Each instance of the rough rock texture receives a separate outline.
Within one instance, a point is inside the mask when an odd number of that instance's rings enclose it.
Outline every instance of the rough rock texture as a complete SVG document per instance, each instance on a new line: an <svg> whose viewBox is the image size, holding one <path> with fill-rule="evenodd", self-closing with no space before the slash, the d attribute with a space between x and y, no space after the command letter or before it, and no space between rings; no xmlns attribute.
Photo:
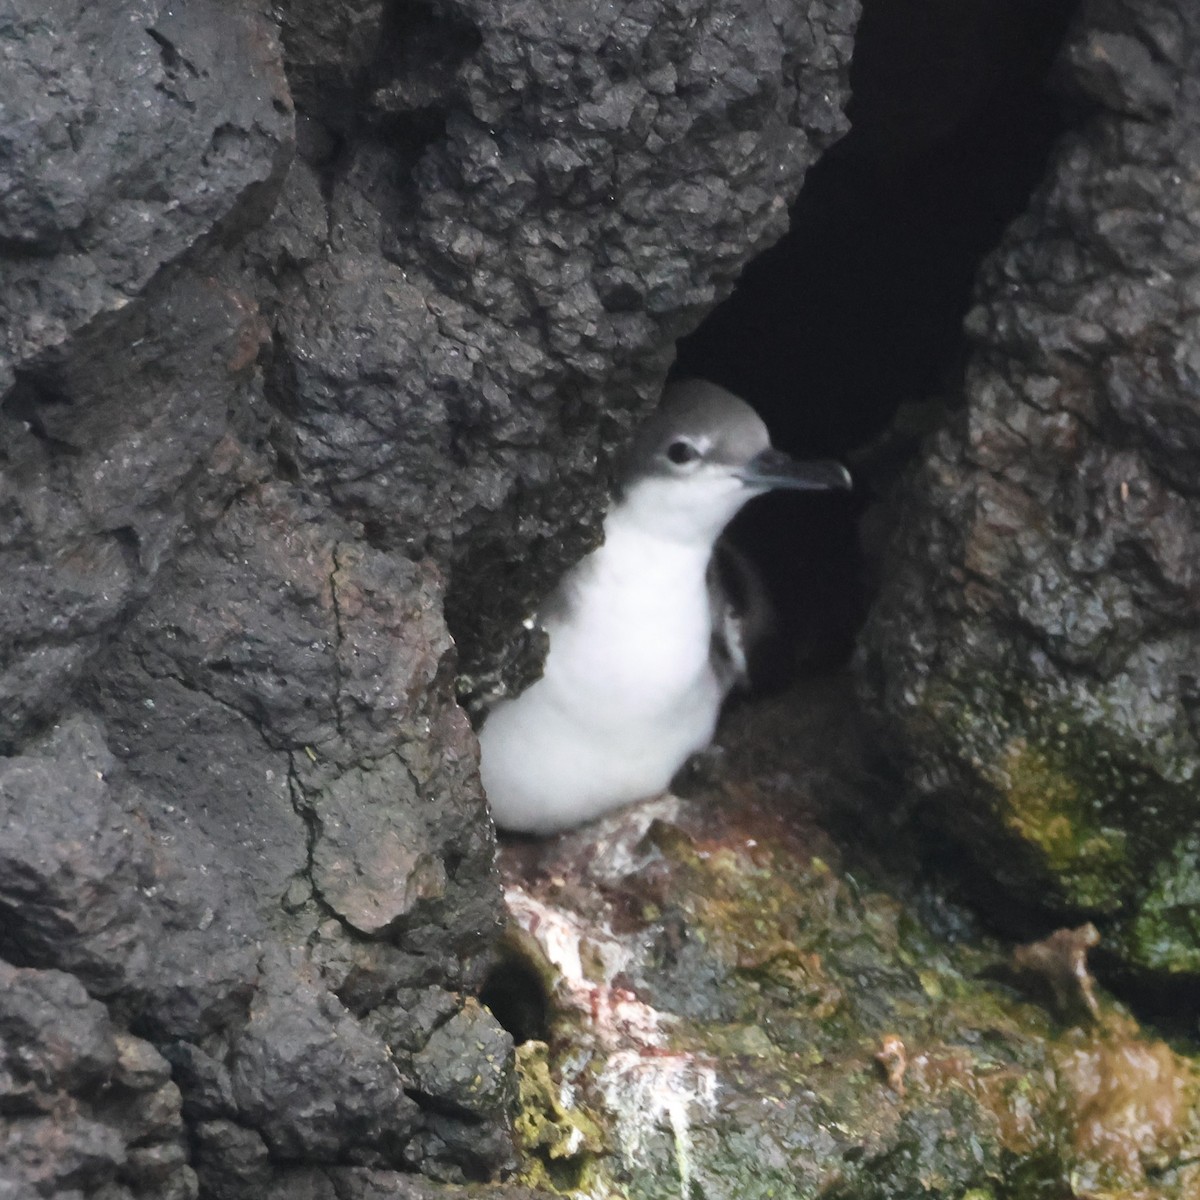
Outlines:
<svg viewBox="0 0 1200 1200"><path fill-rule="evenodd" d="M861 810L882 786L857 724L848 678L817 681L726 721L717 755L689 798L629 808L588 831L533 846L505 847L502 861L514 926L492 992L542 1002L545 1013L518 1052L523 1107L516 1123L525 1178L560 1194L654 1200L700 1195L709 1200L907 1200L919 1196L964 1200L1061 1196L1188 1200L1200 1186L1200 1064L1144 1030L1102 992L1081 1012L1074 1003L1042 1007L1021 994L1036 948L1026 948L1019 976L967 913L915 878L919 869L892 845L890 869L861 852L849 863L825 830L837 814ZM1042 989L1050 995L1058 967L1042 948Z"/></svg>
<svg viewBox="0 0 1200 1200"><path fill-rule="evenodd" d="M1159 979L1200 977L1198 946L1200 731L1200 327L1196 322L1200 199L1200 41L1185 7L1149 0L1138 4L1085 3L1059 65L1060 80L1079 113L1027 215L1013 226L984 272L968 327L974 343L964 407L932 443L903 492L882 595L871 616L860 660L863 690L924 809L973 855L976 872L998 883L1017 901L1069 917L1093 916L1124 970Z"/></svg>
<svg viewBox="0 0 1200 1200"><path fill-rule="evenodd" d="M148 1042L115 1029L103 1004L90 998L78 980L62 972L15 968L0 963L0 1100L5 1136L0 1164L0 1193L17 1197L102 1194L115 1200L195 1200L197 1177L188 1165L179 1089L172 1081L169 1063Z"/></svg>
<svg viewBox="0 0 1200 1200"><path fill-rule="evenodd" d="M255 4L231 6L208 0L177 8L150 0L120 0L101 6L51 0L45 4L7 3L3 31L3 174L0 178L0 244L4 246L0 387L7 391L19 369L40 354L64 344L103 315L120 311L169 263L219 227L235 233L256 213L261 218L289 158L290 107L274 30Z"/></svg>
<svg viewBox="0 0 1200 1200"><path fill-rule="evenodd" d="M286 454L299 472L381 545L454 563L447 610L471 671L500 643L592 535L602 480L596 457L608 458L632 420L655 400L674 340L730 285L751 252L784 231L787 201L817 153L846 128L841 114L855 5L764 5L736 0L703 10L688 2L607 7L526 1L384 8L374 44L345 31L368 100L352 140L331 104L352 68L341 45L317 39L326 5L297 2L284 6L284 45L305 68L295 76L298 107L324 121L311 157L326 189L329 252L283 282L273 367L274 401L293 417ZM359 30L374 10L366 4L348 21Z"/></svg>
<svg viewBox="0 0 1200 1200"><path fill-rule="evenodd" d="M530 596L585 543L603 485L602 463L657 393L674 334L694 323L760 244L778 234L808 164L841 130L854 4L626 5L328 2L10 0L0 17L0 831L0 953L21 973L75 990L39 1000L39 1030L83 1006L98 1038L147 1063L122 1066L117 1051L73 1051L0 1108L1 1154L19 1195L188 1195L179 1111L201 1193L212 1197L426 1195L398 1171L458 1180L490 1178L511 1162L512 1040L472 999L502 907L471 729L455 698L455 630L474 674L486 676ZM32 1036L4 1025L2 1054L20 1056ZM31 1147L7 1162L10 1133Z"/></svg>

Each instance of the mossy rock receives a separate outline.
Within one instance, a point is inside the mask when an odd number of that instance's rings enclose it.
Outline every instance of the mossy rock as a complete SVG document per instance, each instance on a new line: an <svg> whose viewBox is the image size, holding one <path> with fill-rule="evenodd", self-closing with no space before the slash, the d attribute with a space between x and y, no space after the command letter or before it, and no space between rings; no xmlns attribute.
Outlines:
<svg viewBox="0 0 1200 1200"><path fill-rule="evenodd" d="M913 891L866 864L847 872L836 847L780 782L802 774L782 768L793 748L760 709L755 725L770 743L751 748L771 786L718 785L678 815L636 825L636 813L545 848L532 880L509 879L510 888L525 889L548 955L567 953L552 993L547 1047L527 1052L518 1129L529 1163L525 1178L562 1195L650 1200L1033 1200L1074 1194L1126 1200L1189 1200L1200 1193L1200 1064L1147 1032L1101 993L1096 1021L1082 1025L1039 1006L1001 981L1007 953L937 901L918 905ZM551 1165L555 1146L572 1146L576 1163L564 1174ZM604 971L589 969L579 946L603 946Z"/></svg>
<svg viewBox="0 0 1200 1200"><path fill-rule="evenodd" d="M1196 905L1200 887L1194 842L1186 842L1200 818L1200 797L1183 758L1159 757L1107 721L1103 710L1083 707L1060 696L1039 694L1036 682L1017 683L1010 674L938 678L920 696L914 755L941 763L938 771L928 770L932 807L952 839L966 847L976 867L1007 890L1019 905L1062 912L1064 921L1088 916L1100 922L1109 948L1120 955L1128 973L1143 969L1200 976Z"/></svg>
<svg viewBox="0 0 1200 1200"><path fill-rule="evenodd" d="M1177 847L1173 855L1159 863L1131 920L1125 924L1125 955L1132 961L1168 976L1200 976L1200 835L1194 835Z"/></svg>

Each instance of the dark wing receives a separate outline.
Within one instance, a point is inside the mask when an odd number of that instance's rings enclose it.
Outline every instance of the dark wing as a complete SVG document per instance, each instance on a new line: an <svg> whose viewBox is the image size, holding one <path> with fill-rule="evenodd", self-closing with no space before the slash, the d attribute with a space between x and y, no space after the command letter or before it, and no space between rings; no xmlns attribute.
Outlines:
<svg viewBox="0 0 1200 1200"><path fill-rule="evenodd" d="M717 542L706 574L713 617L711 643L714 668L727 693L732 689L751 690L778 670L777 656L782 647L782 638L775 608L756 566L727 539L722 537Z"/></svg>

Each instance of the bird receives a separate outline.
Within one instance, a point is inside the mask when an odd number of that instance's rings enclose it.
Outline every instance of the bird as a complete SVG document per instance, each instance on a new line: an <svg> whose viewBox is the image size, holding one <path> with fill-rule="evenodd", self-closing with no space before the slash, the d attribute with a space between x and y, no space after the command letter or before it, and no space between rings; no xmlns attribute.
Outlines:
<svg viewBox="0 0 1200 1200"><path fill-rule="evenodd" d="M603 542L568 571L535 617L549 638L542 676L519 694L496 703L480 727L481 780L498 828L516 833L548 836L586 823L617 807L664 793L684 761L710 744L725 697L744 678L754 617L753 586L741 557L716 547L726 525L748 500L775 489L826 490L851 488L847 468L832 460L797 461L771 446L767 427L751 405L716 383L694 378L669 384L657 409L635 435L603 524Z"/></svg>

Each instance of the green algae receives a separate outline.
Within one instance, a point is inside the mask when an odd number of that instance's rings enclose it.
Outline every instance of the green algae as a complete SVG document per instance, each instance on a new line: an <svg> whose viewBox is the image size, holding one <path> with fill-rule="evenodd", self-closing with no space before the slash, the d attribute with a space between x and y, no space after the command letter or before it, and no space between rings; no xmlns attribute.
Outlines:
<svg viewBox="0 0 1200 1200"><path fill-rule="evenodd" d="M1072 904L1092 911L1109 911L1119 906L1129 867L1127 837L1122 829L1101 824L1107 804L1097 801L1092 779L1048 743L1034 744L1020 736L1007 742L994 776L999 796L999 814L1007 829L1038 850L1045 868L1058 881Z"/></svg>
<svg viewBox="0 0 1200 1200"><path fill-rule="evenodd" d="M929 684L919 702L921 739L941 742L947 773L937 786L938 810L954 837L972 848L978 864L1013 894L1063 911L1065 917L1084 912L1106 919L1107 942L1134 968L1200 973L1195 928L1178 897L1195 894L1195 860L1177 849L1195 827L1196 792L1169 741L1139 742L1101 708L1084 709L1062 697L1037 695L1035 685L1003 674L940 678Z"/></svg>
<svg viewBox="0 0 1200 1200"><path fill-rule="evenodd" d="M1200 837L1194 836L1179 845L1171 858L1160 863L1128 929L1129 957L1152 970L1172 975L1200 974Z"/></svg>
<svg viewBox="0 0 1200 1200"><path fill-rule="evenodd" d="M715 1113L696 1115L687 1145L688 1200L901 1200L912 1196L1028 1200L1050 1196L1126 1196L1133 1200L1189 1200L1187 1188L1162 1185L1163 1173L1196 1144L1195 1099L1200 1098L1200 1072L1105 1001L1102 1023L1092 1031L1060 1027L1047 1013L981 977L998 952L986 945L946 946L885 889L838 874L820 861L795 859L785 845L755 863L731 848L701 852L677 829L654 836L668 850L672 886L663 913L685 918L691 932L722 969L703 976L686 968L693 986L718 988L737 1003L732 1021L673 1021L669 1050L719 1069L723 1101ZM541 1047L524 1059L519 1139L536 1164L523 1178L564 1194L625 1195L632 1200L674 1200L683 1196L677 1131L661 1125L639 1136L634 1167L598 1121L562 1106L552 1075L554 1059ZM900 1094L889 1086L874 1057L888 1034L901 1039L908 1059ZM641 979L647 995L673 993L681 986L661 964ZM606 1139L618 1162L601 1166Z"/></svg>
<svg viewBox="0 0 1200 1200"><path fill-rule="evenodd" d="M599 1132L584 1171L561 1176L537 1166L526 1178L566 1195L637 1200L1014 1200L1191 1200L1200 1193L1200 1063L1145 1032L1102 992L1095 1024L1073 1027L998 981L1009 952L952 914L932 922L910 888L875 866L846 869L832 840L804 816L803 803L774 785L768 805L757 790L738 784L696 804L677 819L655 821L637 844L626 872L597 891L554 892L630 950L619 984L663 1016L664 1042L646 1053L646 1064L675 1061L715 1073L715 1104L686 1104L674 1117L599 1085L612 1054L595 1050L595 1013L576 1007L556 1012L539 1106L566 1130L552 1100L562 1082ZM1046 848L1033 839L1029 862L1042 871L1052 852L1069 855L1097 829L1093 796L1053 737L1069 739L1055 723L1054 737L1010 722L1002 746L1026 740L1007 770L1020 784L1012 811L1034 826L1052 812L1072 818L1070 834ZM1181 942L1200 855L1194 838L1159 878L1143 880L1145 895L1157 898L1141 918L1174 921L1167 940ZM585 874L593 850L587 846L580 859L542 862L545 877ZM753 747L768 764L787 752L787 738L772 736L770 748ZM1094 862L1121 871L1098 850ZM620 934L605 921L621 913ZM1040 808L1043 786L1055 801Z"/></svg>
<svg viewBox="0 0 1200 1200"><path fill-rule="evenodd" d="M568 1193L587 1189L600 1173L597 1163L607 1144L601 1124L583 1108L564 1103L561 1089L551 1076L548 1045L539 1041L529 1041L517 1048L518 1111L514 1123L514 1138L521 1160L520 1180L530 1186L560 1193Z"/></svg>

